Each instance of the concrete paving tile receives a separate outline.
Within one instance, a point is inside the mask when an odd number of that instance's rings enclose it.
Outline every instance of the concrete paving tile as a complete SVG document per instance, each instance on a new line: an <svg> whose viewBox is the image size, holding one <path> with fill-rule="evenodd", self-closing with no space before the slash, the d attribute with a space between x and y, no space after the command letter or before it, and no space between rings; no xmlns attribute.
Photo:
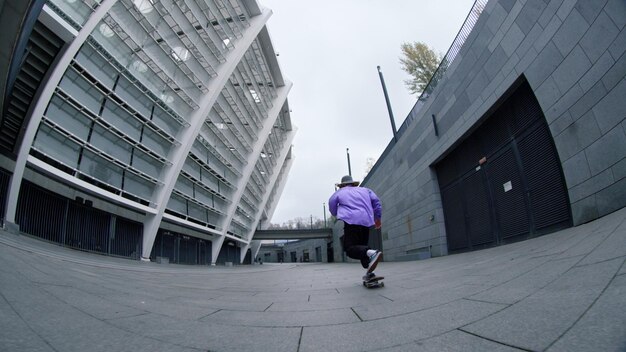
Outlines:
<svg viewBox="0 0 626 352"><path fill-rule="evenodd" d="M497 286L515 279L542 265L551 258L548 256L543 256L538 258L512 259L495 263L488 268L484 268L479 271L488 275L482 282L485 286Z"/></svg>
<svg viewBox="0 0 626 352"><path fill-rule="evenodd" d="M541 265L517 278L497 286L491 289L470 296L470 298L490 302L508 304L513 304L534 293L556 279L565 272L574 266L582 257L575 257L558 260L549 261Z"/></svg>
<svg viewBox="0 0 626 352"><path fill-rule="evenodd" d="M565 250L554 258L560 259L561 258L575 257L588 254L608 237L611 235L611 231L602 231L600 232L593 232L586 234L586 236L569 248Z"/></svg>
<svg viewBox="0 0 626 352"><path fill-rule="evenodd" d="M503 352L513 352L522 350L499 344L458 330L454 330L438 336L395 347L387 348L380 350L386 352L412 352L416 351L425 352L455 352L478 351Z"/></svg>
<svg viewBox="0 0 626 352"><path fill-rule="evenodd" d="M39 263L35 260L36 255L27 252L26 256L30 256L31 258L10 257L10 253L5 257L5 253L1 253L3 260L11 260L12 264L15 268L15 273L20 275L25 279L29 281L38 283L59 285L68 283L72 281L66 281L66 278L61 277L57 274L50 272L51 268L45 262Z"/></svg>
<svg viewBox="0 0 626 352"><path fill-rule="evenodd" d="M405 299L377 305L358 305L353 308L356 313L365 321L398 316L421 311L456 301L466 296L470 296L477 291L482 290L482 287L475 287L468 285L459 285L461 286L451 287L446 290L429 290L426 288L422 291L413 295L411 300Z"/></svg>
<svg viewBox="0 0 626 352"><path fill-rule="evenodd" d="M336 303L342 306L351 307L357 304L374 304L383 302L387 302L380 295L383 290L373 290L363 287L361 280L359 282L352 285L352 287L342 289L340 294L325 296L312 295L309 302L313 304L334 304Z"/></svg>
<svg viewBox="0 0 626 352"><path fill-rule="evenodd" d="M101 320L95 318L47 294L36 285L29 284L14 277L12 278L5 275L0 278L2 284L2 294L21 318L28 323L29 328L37 333L35 334L55 351L115 351L129 350L148 351L158 349L177 349L169 343L144 338L117 328ZM116 338L108 338L112 335Z"/></svg>
<svg viewBox="0 0 626 352"><path fill-rule="evenodd" d="M304 327L299 352L314 351L356 351L371 350L406 344L421 339L435 336L485 317L501 309L502 305L464 300L460 300L443 306L391 318L368 321L360 323L318 327Z"/></svg>
<svg viewBox="0 0 626 352"><path fill-rule="evenodd" d="M616 276L611 283L594 304L576 324L560 339L552 346L547 350L551 352L562 351L626 351L626 306L624 303L624 297L626 294L626 276Z"/></svg>
<svg viewBox="0 0 626 352"><path fill-rule="evenodd" d="M579 318L601 293L623 263L620 259L582 267L576 267L570 270L557 280L536 293L490 317L471 324L463 328L468 332L510 345L532 350L542 350L548 347L557 339Z"/></svg>
<svg viewBox="0 0 626 352"><path fill-rule="evenodd" d="M221 299L213 299L211 300L207 300L206 305L207 308L216 309L223 309L245 311L252 311L261 312L265 310L272 305L272 302L258 301L231 301L229 300L225 301Z"/></svg>
<svg viewBox="0 0 626 352"><path fill-rule="evenodd" d="M626 246L621 235L626 233L626 208L596 221L538 238L484 250L412 262L383 262L376 271L386 277L384 288L368 290L361 285L362 267L349 263L242 266L230 268L155 264L112 258L71 250L25 236L12 236L0 230L0 350L111 351L318 351L369 350L386 349L392 351L433 350L511 350L511 346L544 348L551 345L556 350L587 351L592 347L619 350L624 316L626 268L623 257L609 259ZM587 254L585 265L570 267Z"/></svg>
<svg viewBox="0 0 626 352"><path fill-rule="evenodd" d="M63 286L57 286L47 285L40 288L50 295L70 306L75 308L80 311L102 320L143 314L147 311L133 308L129 306L115 303L108 300L102 296L86 294L80 290L73 287Z"/></svg>
<svg viewBox="0 0 626 352"><path fill-rule="evenodd" d="M248 327L225 325L218 322L186 322L153 314L142 316L112 320L111 323L121 329L130 331L134 334L162 341L167 341L174 345L203 350L214 351L255 351L260 349L266 351L281 351L290 352L297 351L301 328Z"/></svg>
<svg viewBox="0 0 626 352"><path fill-rule="evenodd" d="M344 324L359 322L358 316L349 308L341 309L309 311L289 312L265 311L267 312L250 312L221 310L207 317L202 321L213 321L228 325L245 326L270 327L290 327L313 326Z"/></svg>
<svg viewBox="0 0 626 352"><path fill-rule="evenodd" d="M580 265L586 265L603 261L614 258L626 256L626 221L624 221L616 227L604 241L600 244L588 255L578 264Z"/></svg>
<svg viewBox="0 0 626 352"><path fill-rule="evenodd" d="M613 230L619 227L622 231L626 229L625 225L626 217L626 207L606 215L598 220L589 223L595 225L593 232L594 231Z"/></svg>
<svg viewBox="0 0 626 352"><path fill-rule="evenodd" d="M292 292L280 292L274 293L260 292L262 293L255 294L253 298L256 300L268 301L272 302L291 303L304 303L308 302L310 298L310 294L306 292L300 292L296 293Z"/></svg>
<svg viewBox="0 0 626 352"><path fill-rule="evenodd" d="M0 350L5 351L16 351L51 352L55 350L49 345L21 319L3 297L0 297L0 327L2 327L0 331Z"/></svg>
<svg viewBox="0 0 626 352"><path fill-rule="evenodd" d="M330 310L345 309L362 305L364 304L364 300L353 297L339 300L335 300L300 303L279 303L281 304L274 303L266 310L277 312L304 312L311 311ZM376 295L375 298L368 299L369 304L376 305L388 303L390 300L380 295ZM366 288L362 288L363 290L367 290Z"/></svg>
<svg viewBox="0 0 626 352"><path fill-rule="evenodd" d="M198 320L219 310L220 308L211 307L207 302L195 302L191 300L166 301L130 296L125 296L124 299L116 299L116 301L121 301L124 305L132 307L145 313L149 312L185 320Z"/></svg>

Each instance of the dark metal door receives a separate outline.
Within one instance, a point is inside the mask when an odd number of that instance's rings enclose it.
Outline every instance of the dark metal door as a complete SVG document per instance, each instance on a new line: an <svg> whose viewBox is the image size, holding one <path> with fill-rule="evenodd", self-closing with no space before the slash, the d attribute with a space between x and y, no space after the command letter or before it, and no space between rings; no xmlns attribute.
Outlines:
<svg viewBox="0 0 626 352"><path fill-rule="evenodd" d="M448 247L449 251L461 250L470 246L468 237L466 232L465 217L466 219L461 182L441 191L445 224L447 233Z"/></svg>
<svg viewBox="0 0 626 352"><path fill-rule="evenodd" d="M494 197L496 214L496 219L500 234L500 238L507 238L529 233L530 228L530 224L528 216L529 212L527 207L525 193L519 168L513 152L511 148L507 147L504 152L488 163L488 176Z"/></svg>
<svg viewBox="0 0 626 352"><path fill-rule="evenodd" d="M572 226L570 205L561 165L551 134L539 105L530 87L526 82L522 82L473 133L436 165L437 175L440 187L449 252L453 252L516 240L562 228Z"/></svg>
<svg viewBox="0 0 626 352"><path fill-rule="evenodd" d="M520 139L517 145L527 182L527 191L530 204L531 216L533 223L533 231L540 233L552 228L566 227L571 226L571 214L567 190L559 159L555 149L549 129L547 125L541 124Z"/></svg>
<svg viewBox="0 0 626 352"><path fill-rule="evenodd" d="M466 218L465 220L466 228L471 246L483 245L492 243L495 239L492 227L492 221L490 215L490 202L489 191L487 187L486 176L483 168L480 166L475 169L476 170L464 179L463 188L465 199L466 209L465 214Z"/></svg>

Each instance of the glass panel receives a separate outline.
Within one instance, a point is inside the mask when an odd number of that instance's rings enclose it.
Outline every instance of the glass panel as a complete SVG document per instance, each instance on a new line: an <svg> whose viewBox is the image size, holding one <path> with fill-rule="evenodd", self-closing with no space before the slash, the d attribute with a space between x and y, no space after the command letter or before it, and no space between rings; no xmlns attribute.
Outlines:
<svg viewBox="0 0 626 352"><path fill-rule="evenodd" d="M149 128L144 128L143 133L142 144L144 145L157 154L165 158L167 155L171 146L171 143Z"/></svg>
<svg viewBox="0 0 626 352"><path fill-rule="evenodd" d="M214 197L214 208L219 211L225 213L226 213L227 209L227 204L224 200L220 199L222 198Z"/></svg>
<svg viewBox="0 0 626 352"><path fill-rule="evenodd" d="M68 17L82 27L85 24L92 12L89 6L81 1L54 0L49 1L56 6L64 15Z"/></svg>
<svg viewBox="0 0 626 352"><path fill-rule="evenodd" d="M207 217L207 213L206 209L192 202L189 202L188 206L189 212L189 216L197 219L204 222L207 222L208 218Z"/></svg>
<svg viewBox="0 0 626 352"><path fill-rule="evenodd" d="M135 149L132 164L133 167L155 178L158 178L163 164L138 149Z"/></svg>
<svg viewBox="0 0 626 352"><path fill-rule="evenodd" d="M211 174L207 171L203 169L202 176L202 183L217 192L218 188L218 183L219 181Z"/></svg>
<svg viewBox="0 0 626 352"><path fill-rule="evenodd" d="M99 125L96 125L92 134L90 142L93 146L115 158L129 165L132 147L125 141Z"/></svg>
<svg viewBox="0 0 626 352"><path fill-rule="evenodd" d="M98 25L96 29L91 34L97 42L97 43L103 47L105 51L113 57L121 66L126 67L132 62L133 56L132 50L116 35L106 37L99 31L100 25ZM122 6L119 2L113 6Z"/></svg>
<svg viewBox="0 0 626 352"><path fill-rule="evenodd" d="M103 97L102 93L95 88L88 82L72 69L68 69L65 74L59 85L64 90L78 102L95 114L98 114L102 103Z"/></svg>
<svg viewBox="0 0 626 352"><path fill-rule="evenodd" d="M195 179L199 180L201 179L200 174L201 176L200 166L195 162L187 158L183 166L183 170L195 178Z"/></svg>
<svg viewBox="0 0 626 352"><path fill-rule="evenodd" d="M210 161L209 167L213 170L215 171L215 173L221 176L225 175L224 174L224 167L221 162L220 162L214 158L213 157Z"/></svg>
<svg viewBox="0 0 626 352"><path fill-rule="evenodd" d="M118 166L87 150L84 150L82 156L79 170L86 174L103 182L118 188L121 188L122 180L122 169Z"/></svg>
<svg viewBox="0 0 626 352"><path fill-rule="evenodd" d="M146 200L151 200L154 184L130 172L126 172L124 180L124 190L129 193L137 196Z"/></svg>
<svg viewBox="0 0 626 352"><path fill-rule="evenodd" d="M200 202L208 206L209 207L213 207L213 199L212 201L213 196L210 193L203 189L197 186L195 194L195 199Z"/></svg>
<svg viewBox="0 0 626 352"><path fill-rule="evenodd" d="M140 133L141 123L136 119L125 111L112 102L107 100L104 107L102 114L103 119L115 126L118 129L137 141L141 140L140 139Z"/></svg>
<svg viewBox="0 0 626 352"><path fill-rule="evenodd" d="M116 94L120 97L140 113L147 119L149 119L151 115L151 111L153 103L151 100L147 98L143 92L142 92L125 78L121 78L115 90Z"/></svg>
<svg viewBox="0 0 626 352"><path fill-rule="evenodd" d="M118 73L108 62L89 45L83 45L76 57L76 61L88 71L92 75L98 79L98 81L107 87L112 90L116 78Z"/></svg>
<svg viewBox="0 0 626 352"><path fill-rule="evenodd" d="M253 214L254 212L252 208L247 202L243 201L239 203L240 208L248 214Z"/></svg>
<svg viewBox="0 0 626 352"><path fill-rule="evenodd" d="M203 162L208 164L208 155L209 153L207 149L197 140L195 140L192 146L191 151L191 152Z"/></svg>
<svg viewBox="0 0 626 352"><path fill-rule="evenodd" d="M214 225L217 229L221 229L221 226L217 226L223 222L223 217L217 213L213 212L209 208L207 212L208 216L208 223Z"/></svg>
<svg viewBox="0 0 626 352"><path fill-rule="evenodd" d="M80 147L72 141L59 133L53 130L46 125L42 124L40 126L33 144L35 148L56 160L75 169L77 164Z"/></svg>
<svg viewBox="0 0 626 352"><path fill-rule="evenodd" d="M248 218L237 209L234 216L235 220L239 222L240 223L245 224L247 225L249 221Z"/></svg>
<svg viewBox="0 0 626 352"><path fill-rule="evenodd" d="M182 214L187 215L187 213L186 200L177 195L173 193L172 194L168 202L167 208Z"/></svg>
<svg viewBox="0 0 626 352"><path fill-rule="evenodd" d="M193 197L193 183L184 177L183 176L179 176L176 183L175 187L178 191L187 195L190 197Z"/></svg>
<svg viewBox="0 0 626 352"><path fill-rule="evenodd" d="M192 113L192 109L189 106L183 99L169 87L165 88L164 83L160 82L163 89L158 96L173 112L183 119L185 119L181 116L188 116ZM172 117L167 117L170 119Z"/></svg>
<svg viewBox="0 0 626 352"><path fill-rule="evenodd" d="M244 235L245 231L245 229L241 226L239 224L232 222L230 228L230 232L231 232L236 235L241 237L242 236Z"/></svg>
<svg viewBox="0 0 626 352"><path fill-rule="evenodd" d="M175 137L178 133L181 127L181 125L168 114L159 107L155 106L153 114L152 121L158 126L165 131L171 136Z"/></svg>
<svg viewBox="0 0 626 352"><path fill-rule="evenodd" d="M51 102L47 109L45 116L52 121L53 121L61 126L66 130L86 142L88 136L91 123L90 119L82 114L71 105L67 103L57 96L55 95L51 100Z"/></svg>

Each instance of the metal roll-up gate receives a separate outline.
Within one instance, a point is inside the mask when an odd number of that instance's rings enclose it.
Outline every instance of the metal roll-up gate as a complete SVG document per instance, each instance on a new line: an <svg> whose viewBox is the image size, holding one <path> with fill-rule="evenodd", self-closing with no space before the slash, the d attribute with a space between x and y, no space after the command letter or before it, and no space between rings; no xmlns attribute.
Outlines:
<svg viewBox="0 0 626 352"><path fill-rule="evenodd" d="M572 225L570 204L560 161L551 134L540 106L527 82L523 81L508 94L489 115L480 126L435 166L441 193L449 252L472 250L528 238Z"/></svg>

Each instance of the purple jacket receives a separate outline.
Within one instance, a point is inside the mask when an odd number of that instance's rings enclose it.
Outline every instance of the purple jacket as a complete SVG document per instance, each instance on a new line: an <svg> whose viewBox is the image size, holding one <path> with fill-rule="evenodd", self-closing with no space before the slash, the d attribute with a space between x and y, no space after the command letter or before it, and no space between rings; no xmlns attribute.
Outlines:
<svg viewBox="0 0 626 352"><path fill-rule="evenodd" d="M375 219L381 219L382 215L382 208L380 200L374 192L368 188L360 187L347 186L339 189L331 196L328 203L331 214L341 220L352 225L360 225L369 227L375 224Z"/></svg>

